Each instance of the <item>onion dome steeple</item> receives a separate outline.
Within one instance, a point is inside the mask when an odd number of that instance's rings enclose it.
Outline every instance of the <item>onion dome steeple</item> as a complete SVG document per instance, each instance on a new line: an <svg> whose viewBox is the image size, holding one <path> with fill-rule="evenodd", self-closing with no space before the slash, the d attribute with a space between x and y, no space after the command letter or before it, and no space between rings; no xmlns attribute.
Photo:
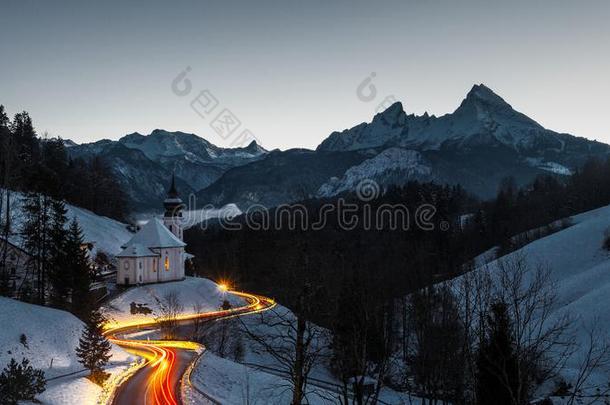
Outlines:
<svg viewBox="0 0 610 405"><path fill-rule="evenodd" d="M182 201L179 196L175 183L175 176L173 173L172 176L171 183L167 195L166 199L164 201L165 214L163 215L166 217L182 217L182 210L184 206Z"/></svg>

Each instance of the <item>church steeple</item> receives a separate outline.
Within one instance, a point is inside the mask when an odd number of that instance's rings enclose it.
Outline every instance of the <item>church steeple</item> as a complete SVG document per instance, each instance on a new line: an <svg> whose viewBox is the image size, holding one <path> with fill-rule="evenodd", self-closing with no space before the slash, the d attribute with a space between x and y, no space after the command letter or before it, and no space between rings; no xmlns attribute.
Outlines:
<svg viewBox="0 0 610 405"><path fill-rule="evenodd" d="M165 214L164 217L182 217L183 203L179 196L175 183L175 176L176 175L172 174L171 184L167 193L167 197L164 201Z"/></svg>
<svg viewBox="0 0 610 405"><path fill-rule="evenodd" d="M170 198L179 198L177 190L175 184L175 175L176 174L172 173L171 183L170 188L167 195L169 199Z"/></svg>
<svg viewBox="0 0 610 405"><path fill-rule="evenodd" d="M165 210L163 221L164 225L176 236L181 240L183 240L183 223L182 212L184 205L177 190L175 182L175 176L173 173L172 176L171 183L167 193L167 196L163 203Z"/></svg>

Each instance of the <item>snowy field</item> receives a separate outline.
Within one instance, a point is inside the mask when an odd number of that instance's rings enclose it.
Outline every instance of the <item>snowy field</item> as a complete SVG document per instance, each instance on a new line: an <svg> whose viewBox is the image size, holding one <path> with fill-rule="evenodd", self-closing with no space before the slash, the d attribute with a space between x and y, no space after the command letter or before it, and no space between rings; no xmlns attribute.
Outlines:
<svg viewBox="0 0 610 405"><path fill-rule="evenodd" d="M110 322L117 323L152 321L159 316L160 304L165 296L170 293L175 292L184 308L183 314L194 313L194 306L199 303L202 312L206 312L218 310L226 298L234 306L239 306L245 303L242 299L222 291L217 284L208 279L188 277L185 280L158 284L154 284L131 288L113 299L104 306L104 311ZM149 314L130 314L131 302L144 305L153 312Z"/></svg>
<svg viewBox="0 0 610 405"><path fill-rule="evenodd" d="M11 358L15 358L19 363L23 357L29 359L33 367L42 369L45 373L46 378L52 378L83 370L82 366L78 361L75 351L84 326L82 322L71 314L67 312L0 297L0 348L0 369L4 368ZM80 404L93 403L102 389L85 378L86 372L49 381L47 390L38 397L45 404ZM133 360L132 356L117 346L113 346L111 372L119 372ZM25 344L21 343L21 334L25 335Z"/></svg>

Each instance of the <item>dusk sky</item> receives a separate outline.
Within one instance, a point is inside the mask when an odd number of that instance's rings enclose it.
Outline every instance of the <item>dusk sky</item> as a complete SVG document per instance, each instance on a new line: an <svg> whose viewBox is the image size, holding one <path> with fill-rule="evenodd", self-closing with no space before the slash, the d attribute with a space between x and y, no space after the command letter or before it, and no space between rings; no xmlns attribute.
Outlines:
<svg viewBox="0 0 610 405"><path fill-rule="evenodd" d="M214 116L200 117L189 104L204 89L218 100L217 112L227 107L266 148L315 147L332 132L371 120L378 105L389 95L402 102L408 113L441 115L455 110L474 83L485 83L513 106L548 128L610 143L607 96L610 91L610 2L606 0L578 1L363 1L253 1L131 2L3 1L0 7L0 101L11 115L25 109L32 115L38 133L69 138L79 143L105 138L116 139L130 132L148 133L155 128L193 132L220 146L228 146L231 141L220 138L209 125ZM172 80L189 66L190 93L179 97L172 90ZM357 87L372 73L377 95L368 102L357 97Z"/></svg>

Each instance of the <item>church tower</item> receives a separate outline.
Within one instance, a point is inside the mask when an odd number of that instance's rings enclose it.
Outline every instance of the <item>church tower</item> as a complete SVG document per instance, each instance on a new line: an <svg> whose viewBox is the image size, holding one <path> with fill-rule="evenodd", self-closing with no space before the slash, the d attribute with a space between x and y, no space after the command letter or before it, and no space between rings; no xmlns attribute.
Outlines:
<svg viewBox="0 0 610 405"><path fill-rule="evenodd" d="M183 222L182 212L184 205L178 194L175 184L175 176L172 174L171 184L166 198L163 203L165 210L163 221L163 224L177 237L183 242Z"/></svg>

